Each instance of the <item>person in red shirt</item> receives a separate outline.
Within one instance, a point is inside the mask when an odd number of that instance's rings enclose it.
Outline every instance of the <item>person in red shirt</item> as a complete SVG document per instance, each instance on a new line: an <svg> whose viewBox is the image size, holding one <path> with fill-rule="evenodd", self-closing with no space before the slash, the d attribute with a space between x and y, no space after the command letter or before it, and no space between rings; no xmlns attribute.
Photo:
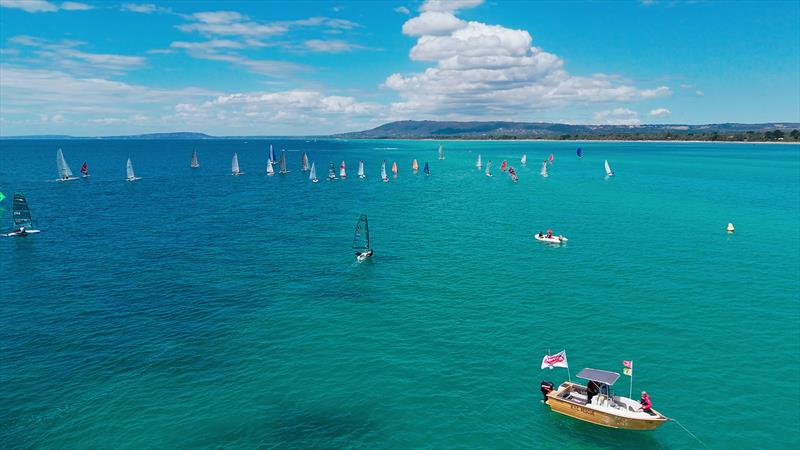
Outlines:
<svg viewBox="0 0 800 450"><path fill-rule="evenodd" d="M554 237L552 235L552 230L550 229L548 229L547 233L547 237L550 238Z"/></svg>
<svg viewBox="0 0 800 450"><path fill-rule="evenodd" d="M640 402L641 406L640 410L644 411L651 415L655 415L655 414L652 410L652 402L649 396L646 391L642 391L641 395L641 399Z"/></svg>

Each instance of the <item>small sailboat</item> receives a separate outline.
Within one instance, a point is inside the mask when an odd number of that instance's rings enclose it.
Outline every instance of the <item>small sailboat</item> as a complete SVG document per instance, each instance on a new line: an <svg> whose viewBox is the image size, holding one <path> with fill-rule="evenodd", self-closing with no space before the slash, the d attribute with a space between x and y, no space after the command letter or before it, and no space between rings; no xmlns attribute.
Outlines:
<svg viewBox="0 0 800 450"><path fill-rule="evenodd" d="M329 162L329 173L327 179L330 181L336 180L337 179L333 162Z"/></svg>
<svg viewBox="0 0 800 450"><path fill-rule="evenodd" d="M735 232L734 224L730 223L727 225L727 232L730 234Z"/></svg>
<svg viewBox="0 0 800 450"><path fill-rule="evenodd" d="M320 180L318 180L316 175L315 164L312 162L310 170L310 171L309 179L314 183L316 183Z"/></svg>
<svg viewBox="0 0 800 450"><path fill-rule="evenodd" d="M552 152L549 156L548 161L551 166L553 164L554 156L553 158L553 154Z"/></svg>
<svg viewBox="0 0 800 450"><path fill-rule="evenodd" d="M83 178L87 178L89 177L88 164L87 162L84 162L80 170L81 173Z"/></svg>
<svg viewBox="0 0 800 450"><path fill-rule="evenodd" d="M607 177L610 177L615 175L613 171L611 169L607 160L605 160L604 163L606 174Z"/></svg>
<svg viewBox="0 0 800 450"><path fill-rule="evenodd" d="M514 168L512 167L514 166L509 166L508 171L509 174L513 182L517 182L518 181L518 177Z"/></svg>
<svg viewBox="0 0 800 450"><path fill-rule="evenodd" d="M193 168L199 168L200 166L198 159L197 152L198 151L194 150L193 151L190 163L190 167Z"/></svg>
<svg viewBox="0 0 800 450"><path fill-rule="evenodd" d="M269 153L269 159L272 163L274 165L278 163L278 162L275 156L275 155L272 144L271 146L270 144Z"/></svg>
<svg viewBox="0 0 800 450"><path fill-rule="evenodd" d="M443 148L441 144L440 143L438 150L438 159L440 160L444 160Z"/></svg>
<svg viewBox="0 0 800 450"><path fill-rule="evenodd" d="M578 147L576 151L577 157L580 159L584 158L583 157L582 147Z"/></svg>
<svg viewBox="0 0 800 450"><path fill-rule="evenodd" d="M57 163L58 177L59 177L57 181L62 182L75 180L78 178L73 176L73 174L66 161L63 154L62 149L59 148L57 152Z"/></svg>
<svg viewBox="0 0 800 450"><path fill-rule="evenodd" d="M381 177L384 183L389 181L387 176L386 169L386 162L384 161L382 162L381 171Z"/></svg>
<svg viewBox="0 0 800 450"><path fill-rule="evenodd" d="M414 159L412 165L413 173L416 174L418 173L418 163L416 159Z"/></svg>
<svg viewBox="0 0 800 450"><path fill-rule="evenodd" d="M290 172L287 169L286 161L285 150L281 151L280 163L280 167L279 174L286 174Z"/></svg>
<svg viewBox="0 0 800 450"><path fill-rule="evenodd" d="M547 170L547 160L545 160L542 165L540 173L542 177L546 178L549 176Z"/></svg>
<svg viewBox="0 0 800 450"><path fill-rule="evenodd" d="M501 171L505 172L507 167L507 161L505 160L503 160L501 164Z"/></svg>
<svg viewBox="0 0 800 450"><path fill-rule="evenodd" d="M274 170L272 161L268 159L266 169L266 174L269 176L273 176L274 174Z"/></svg>
<svg viewBox="0 0 800 450"><path fill-rule="evenodd" d="M132 182L135 181L142 179L140 178L135 176L135 174L130 157L127 159L126 168L126 181Z"/></svg>
<svg viewBox="0 0 800 450"><path fill-rule="evenodd" d="M480 170L482 167L481 155L479 154L478 153L476 164L476 168Z"/></svg>
<svg viewBox="0 0 800 450"><path fill-rule="evenodd" d="M30 233L39 233L40 230L33 229L33 224L28 204L22 193L15 193L13 198L12 209L12 218L14 229L15 230L5 235L11 237L23 237Z"/></svg>
<svg viewBox="0 0 800 450"><path fill-rule="evenodd" d="M340 175L339 173L340 178L344 180L345 179L347 178L346 172L346 168L345 161L343 160L340 166Z"/></svg>
<svg viewBox="0 0 800 450"><path fill-rule="evenodd" d="M309 161L306 152L303 152L301 160L301 171L305 172L310 170L309 169Z"/></svg>
<svg viewBox="0 0 800 450"><path fill-rule="evenodd" d="M526 165L527 162L527 158L526 154L523 154L521 158L521 163L522 165Z"/></svg>
<svg viewBox="0 0 800 450"><path fill-rule="evenodd" d="M488 160L486 164L486 166L485 175L488 177L492 177L491 170L491 160Z"/></svg>
<svg viewBox="0 0 800 450"><path fill-rule="evenodd" d="M430 176L430 171L428 162L426 162L424 167L423 172L428 176Z"/></svg>
<svg viewBox="0 0 800 450"><path fill-rule="evenodd" d="M360 262L373 255L373 251L370 245L370 240L367 215L362 214L359 218L354 233L353 248L355 252L357 260Z"/></svg>
<svg viewBox="0 0 800 450"><path fill-rule="evenodd" d="M397 178L398 174L398 169L396 161L394 161L391 170L393 174L393 178Z"/></svg>
<svg viewBox="0 0 800 450"><path fill-rule="evenodd" d="M361 179L363 179L365 178L364 165L363 160L360 160L359 163L358 173L358 177Z"/></svg>
<svg viewBox="0 0 800 450"><path fill-rule="evenodd" d="M231 174L235 176L243 175L244 173L240 171L238 156L236 152L233 154L232 161L232 172Z"/></svg>

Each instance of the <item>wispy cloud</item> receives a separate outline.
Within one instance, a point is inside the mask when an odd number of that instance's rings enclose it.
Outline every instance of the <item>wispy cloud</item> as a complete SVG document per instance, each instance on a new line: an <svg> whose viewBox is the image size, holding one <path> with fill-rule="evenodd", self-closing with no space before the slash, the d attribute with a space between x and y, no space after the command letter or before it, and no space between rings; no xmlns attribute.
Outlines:
<svg viewBox="0 0 800 450"><path fill-rule="evenodd" d="M17 46L20 51L10 62L26 62L29 66L57 67L61 70L82 75L96 75L106 73L116 74L143 67L147 59L141 56L123 55L103 53L93 53L81 50L78 48L87 45L83 42L64 40L56 42L25 35L20 35L9 38L8 43Z"/></svg>
<svg viewBox="0 0 800 450"><path fill-rule="evenodd" d="M616 109L599 111L594 114L595 122L599 124L620 125L639 125L640 121L638 117L638 113L627 108L614 108Z"/></svg>
<svg viewBox="0 0 800 450"><path fill-rule="evenodd" d="M364 47L341 40L308 40L304 42L303 47L313 52L326 53L342 53L364 48Z"/></svg>
<svg viewBox="0 0 800 450"><path fill-rule="evenodd" d="M170 8L163 7L150 3L139 4L133 3L126 3L119 8L124 11L139 13L144 14L163 13L167 13L172 12Z"/></svg>
<svg viewBox="0 0 800 450"><path fill-rule="evenodd" d="M46 0L0 0L0 7L4 8L19 9L29 13L50 12L56 12L60 10L71 11L83 11L93 9L91 5L84 3L69 1L61 3L60 5Z"/></svg>
<svg viewBox="0 0 800 450"><path fill-rule="evenodd" d="M652 109L648 114L649 116L659 118L663 118L668 117L671 115L671 111L668 109L663 107L661 108Z"/></svg>
<svg viewBox="0 0 800 450"><path fill-rule="evenodd" d="M406 7L404 6L400 6L395 8L394 7L393 11L398 13L408 15L410 14L410 10Z"/></svg>

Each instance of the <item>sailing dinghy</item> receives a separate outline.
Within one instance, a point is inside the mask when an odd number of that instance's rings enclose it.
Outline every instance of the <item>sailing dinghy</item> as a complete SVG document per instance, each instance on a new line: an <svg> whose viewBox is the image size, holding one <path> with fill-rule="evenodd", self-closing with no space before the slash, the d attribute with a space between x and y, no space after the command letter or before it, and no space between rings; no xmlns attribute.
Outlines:
<svg viewBox="0 0 800 450"><path fill-rule="evenodd" d="M347 178L346 172L346 168L345 161L343 160L340 166L340 178L343 180Z"/></svg>
<svg viewBox="0 0 800 450"><path fill-rule="evenodd" d="M78 179L78 178L73 176L73 174L66 161L63 154L62 149L59 148L57 152L57 163L58 177L59 177L57 181L61 182L70 181Z"/></svg>
<svg viewBox="0 0 800 450"><path fill-rule="evenodd" d="M482 167L481 156L482 155L478 154L476 164L476 168L480 170Z"/></svg>
<svg viewBox="0 0 800 450"><path fill-rule="evenodd" d="M486 164L486 166L485 175L488 177L492 177L491 170L491 160L488 160Z"/></svg>
<svg viewBox="0 0 800 450"><path fill-rule="evenodd" d="M244 173L240 171L238 156L236 152L233 154L232 161L232 175L236 176L243 175Z"/></svg>
<svg viewBox="0 0 800 450"><path fill-rule="evenodd" d="M136 181L142 179L140 178L135 176L135 174L130 157L127 159L126 168L126 181L131 182Z"/></svg>
<svg viewBox="0 0 800 450"><path fill-rule="evenodd" d="M386 169L386 162L384 161L382 162L381 171L381 177L384 183L389 181L387 176Z"/></svg>
<svg viewBox="0 0 800 450"><path fill-rule="evenodd" d="M393 178L397 178L398 174L398 169L396 161L394 161L391 169L393 174Z"/></svg>
<svg viewBox="0 0 800 450"><path fill-rule="evenodd" d="M526 165L527 162L527 158L526 154L523 154L521 158L521 163L522 165Z"/></svg>
<svg viewBox="0 0 800 450"><path fill-rule="evenodd" d="M280 163L280 167L279 174L285 174L289 173L286 162L285 150L281 151Z"/></svg>
<svg viewBox="0 0 800 450"><path fill-rule="evenodd" d="M268 159L266 169L266 174L269 176L273 176L274 174L274 170L272 161Z"/></svg>
<svg viewBox="0 0 800 450"><path fill-rule="evenodd" d="M15 230L5 235L11 237L22 237L32 233L39 233L40 230L33 229L33 224L29 208L26 200L22 193L15 193L13 198L12 211L12 218Z"/></svg>
<svg viewBox="0 0 800 450"><path fill-rule="evenodd" d="M370 246L370 240L367 216L362 214L359 218L354 233L353 248L355 252L357 260L360 262L373 255L373 251Z"/></svg>
<svg viewBox="0 0 800 450"><path fill-rule="evenodd" d="M540 173L542 177L546 178L549 176L547 170L547 160L545 160L542 165Z"/></svg>
<svg viewBox="0 0 800 450"><path fill-rule="evenodd" d="M309 161L306 152L303 152L301 160L301 171L305 172L310 170L309 169Z"/></svg>
<svg viewBox="0 0 800 450"><path fill-rule="evenodd" d="M438 155L439 155L438 159L440 160L444 160L443 148L441 144L440 143L438 150Z"/></svg>
<svg viewBox="0 0 800 450"><path fill-rule="evenodd" d="M311 165L309 180L310 179L313 183L317 183L318 181L316 174L315 165L313 161Z"/></svg>
<svg viewBox="0 0 800 450"><path fill-rule="evenodd" d="M278 162L275 156L275 155L272 144L271 146L270 144L269 153L269 159L273 165L276 165Z"/></svg>
<svg viewBox="0 0 800 450"><path fill-rule="evenodd" d="M84 162L80 170L81 173L83 178L87 178L89 177L88 164L87 162Z"/></svg>
<svg viewBox="0 0 800 450"><path fill-rule="evenodd" d="M200 166L198 159L197 152L196 150L193 150L190 165L191 168L199 168Z"/></svg>
<svg viewBox="0 0 800 450"><path fill-rule="evenodd" d="M414 159L412 165L413 173L416 175L418 172L418 163L416 159Z"/></svg>
<svg viewBox="0 0 800 450"><path fill-rule="evenodd" d="M500 167L501 171L505 172L507 167L507 161L505 160L503 160Z"/></svg>
<svg viewBox="0 0 800 450"><path fill-rule="evenodd" d="M607 177L610 177L615 175L613 171L611 169L607 160L605 160L604 163L606 174Z"/></svg>
<svg viewBox="0 0 800 450"><path fill-rule="evenodd" d="M359 179L363 179L365 178L364 165L363 160L360 160L359 162L358 175Z"/></svg>
<svg viewBox="0 0 800 450"><path fill-rule="evenodd" d="M428 162L426 162L424 167L423 172L427 175L425 176L430 176L430 171Z"/></svg>
<svg viewBox="0 0 800 450"><path fill-rule="evenodd" d="M337 179L336 178L335 170L333 162L329 162L329 173L327 178L329 181L333 181Z"/></svg>

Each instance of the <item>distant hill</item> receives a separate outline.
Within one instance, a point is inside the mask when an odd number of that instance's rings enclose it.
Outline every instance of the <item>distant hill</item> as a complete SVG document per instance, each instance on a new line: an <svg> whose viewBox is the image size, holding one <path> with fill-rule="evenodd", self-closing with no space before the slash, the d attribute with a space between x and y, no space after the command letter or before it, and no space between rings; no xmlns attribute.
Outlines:
<svg viewBox="0 0 800 450"><path fill-rule="evenodd" d="M800 129L800 123L777 123L745 124L733 123L694 125L673 124L645 125L578 125L538 122L514 122L492 121L482 122L428 121L399 121L385 124L370 130L338 134L333 137L352 139L489 139L587 139L591 138L606 139L635 139L636 137L658 139L685 139L691 135L699 140L748 140L748 132L753 135L751 140L764 140L764 133L782 130L788 137L793 130ZM708 139L700 139L703 135Z"/></svg>

